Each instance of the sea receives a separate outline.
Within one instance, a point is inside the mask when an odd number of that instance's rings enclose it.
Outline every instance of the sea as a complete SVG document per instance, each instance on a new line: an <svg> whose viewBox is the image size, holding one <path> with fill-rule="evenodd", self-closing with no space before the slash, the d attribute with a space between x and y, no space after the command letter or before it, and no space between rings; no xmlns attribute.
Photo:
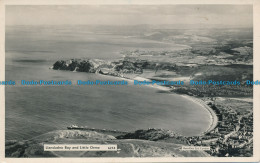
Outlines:
<svg viewBox="0 0 260 163"><path fill-rule="evenodd" d="M5 78L16 82L16 86L5 86L5 132L6 140L27 140L36 136L55 130L62 130L73 124L94 128L127 131L133 131L138 129L159 128L172 130L183 135L188 136L198 135L209 127L211 121L209 113L199 105L193 102L188 99L176 94L163 93L156 88L144 86L137 86L130 82L127 86L99 86L92 85L78 86L74 84L70 86L21 86L20 81L25 80L29 81L34 80L55 80L64 81L69 80L74 83L78 80L88 81L103 80L121 81L121 78L81 72L62 71L49 69L56 60L78 58L90 58L109 60L113 60L122 58L122 52L130 50L176 50L184 48L185 46L142 38L139 33L131 33L123 31L111 30L107 31L103 28L98 30L92 27L52 26L6 26L5 46L6 50L5 59Z"/></svg>

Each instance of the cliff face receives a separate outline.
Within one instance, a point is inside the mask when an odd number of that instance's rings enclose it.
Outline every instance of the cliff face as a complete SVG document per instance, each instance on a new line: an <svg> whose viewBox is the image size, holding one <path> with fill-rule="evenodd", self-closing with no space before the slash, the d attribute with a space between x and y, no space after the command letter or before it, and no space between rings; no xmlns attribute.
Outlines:
<svg viewBox="0 0 260 163"><path fill-rule="evenodd" d="M61 70L74 71L92 73L98 73L108 75L117 76L121 76L121 74L128 73L142 73L145 63L130 61L121 60L116 62L112 62L101 60L94 59L88 60L73 59L66 61L62 60L55 62L52 67L55 70Z"/></svg>
<svg viewBox="0 0 260 163"><path fill-rule="evenodd" d="M177 70L177 69L176 65L169 63L160 63L160 64L153 62L149 62L144 60L140 60L124 58L125 59L117 61L111 62L102 60L94 59L83 60L79 59L72 59L67 61L61 60L54 63L52 67L55 70L61 70L74 71L92 73L98 73L108 75L117 76L121 76L124 74L132 73L133 74L141 74L143 73L143 69L150 69L154 70L158 69L165 70L173 71Z"/></svg>
<svg viewBox="0 0 260 163"><path fill-rule="evenodd" d="M92 131L72 130L59 130L47 133L26 141L10 141L6 142L6 157L205 157L209 156L206 152L202 151L182 151L180 147L188 145L183 142L179 141L175 141L174 142L175 138L174 134L168 141L161 141L163 140L167 140L167 136L168 132L161 130L144 130L135 132L135 136L121 136L120 139L108 134L99 132ZM80 151L76 152L66 151L44 151L43 148L44 144L116 144L119 151Z"/></svg>
<svg viewBox="0 0 260 163"><path fill-rule="evenodd" d="M55 62L53 66L53 69L56 70L63 70L74 71L85 72L92 73L96 72L95 66L94 65L91 61L87 60L76 60L72 59L68 61L63 61L63 60Z"/></svg>

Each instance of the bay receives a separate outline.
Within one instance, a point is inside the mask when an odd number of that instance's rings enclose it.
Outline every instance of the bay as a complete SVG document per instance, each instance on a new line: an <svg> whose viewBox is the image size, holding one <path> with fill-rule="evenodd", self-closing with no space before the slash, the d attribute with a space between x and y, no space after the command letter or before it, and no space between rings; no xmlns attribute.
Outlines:
<svg viewBox="0 0 260 163"><path fill-rule="evenodd" d="M75 85L69 86L19 86L20 80L71 80L74 84L78 80L123 80L118 78L93 74L64 71L56 71L48 68L58 59L82 58L116 59L121 57L120 51L138 48L163 49L184 48L177 45L176 46L135 37L127 37L129 34L121 33L116 34L106 33L98 33L82 30L77 31L73 30L50 27L44 29L37 27L7 27L6 42L6 80L13 80L19 83L15 86L5 86L6 140L17 139L28 139L50 131L63 129L72 124L94 128L130 131L138 129L157 128L169 129L186 136L197 135L206 130L210 123L210 116L201 106L178 95L173 95L161 93L156 89L143 86L135 86L131 83L126 86L79 86Z"/></svg>

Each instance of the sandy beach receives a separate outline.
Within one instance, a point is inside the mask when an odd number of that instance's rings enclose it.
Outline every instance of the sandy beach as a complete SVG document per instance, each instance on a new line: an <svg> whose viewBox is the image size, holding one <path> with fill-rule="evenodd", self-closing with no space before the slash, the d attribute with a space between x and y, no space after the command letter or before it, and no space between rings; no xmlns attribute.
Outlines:
<svg viewBox="0 0 260 163"><path fill-rule="evenodd" d="M217 125L218 121L218 118L215 113L204 101L194 97L186 95L179 95L199 105L208 112L210 116L211 122L207 130L201 133L201 135L203 135L208 132L209 132L214 129ZM158 85L146 85L148 86L162 90L171 90L170 88ZM150 81L152 80L140 77L136 77L135 79L134 77L134 80L138 80L142 81L147 80L145 81Z"/></svg>
<svg viewBox="0 0 260 163"><path fill-rule="evenodd" d="M205 135L204 134L211 131L217 126L218 122L218 118L216 114L204 101L194 97L186 95L179 95L201 106L201 108L206 110L209 114L210 118L210 125L209 125L207 130L201 133L201 135ZM151 80L146 78L140 77L135 77L132 79L122 77L118 77L124 80L126 80L130 82L134 82L134 80L142 81L146 80L147 81L151 81ZM145 86L155 88L161 90L168 91L172 90L168 87L162 86L154 84L155 85L143 85Z"/></svg>
<svg viewBox="0 0 260 163"><path fill-rule="evenodd" d="M199 105L207 111L208 111L211 119L211 122L208 128L205 132L201 133L202 136L203 134L211 131L217 126L218 122L218 118L216 114L204 101L197 98L186 95L181 95L181 96L190 100Z"/></svg>

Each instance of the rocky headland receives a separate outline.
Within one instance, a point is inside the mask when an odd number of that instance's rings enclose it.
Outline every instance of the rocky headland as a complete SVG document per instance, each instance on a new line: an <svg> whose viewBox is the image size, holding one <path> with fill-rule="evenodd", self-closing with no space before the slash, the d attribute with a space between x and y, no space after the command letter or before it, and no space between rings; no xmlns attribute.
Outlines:
<svg viewBox="0 0 260 163"><path fill-rule="evenodd" d="M142 74L144 69L157 70L155 69L166 70L175 70L176 66L173 64L168 63L164 63L158 64L158 63L145 60L133 59L129 59L125 58L120 60L114 61L108 61L96 59L71 59L66 61L62 60L55 62L51 68L55 70L64 70L78 72L97 73L107 75L115 76L124 77L124 74Z"/></svg>

